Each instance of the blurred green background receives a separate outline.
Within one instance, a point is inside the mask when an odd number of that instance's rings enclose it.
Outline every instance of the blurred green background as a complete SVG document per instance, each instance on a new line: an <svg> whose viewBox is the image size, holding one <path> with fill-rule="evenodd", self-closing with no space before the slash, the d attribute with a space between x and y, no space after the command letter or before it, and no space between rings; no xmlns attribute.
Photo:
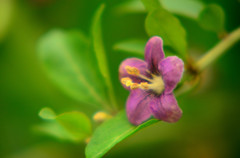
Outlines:
<svg viewBox="0 0 240 158"><path fill-rule="evenodd" d="M0 157L7 158L66 158L84 157L84 143L74 143L58 140L47 136L41 135L32 129L33 126L42 122L38 115L39 110L43 107L50 107L59 113L74 110L80 110L91 116L98 109L90 108L68 97L56 86L51 82L43 69L36 52L36 46L39 38L45 33L52 29L57 28L69 30L76 29L81 29L84 33L89 34L92 17L95 11L103 1L99 0L89 1L83 0L0 0L0 125ZM143 130L120 143L109 152L105 157L155 157L208 158L240 157L240 120L239 116L240 108L239 96L240 92L239 55L240 46L239 42L214 64L204 72L200 86L194 91L178 98L179 104L183 111L183 118L177 124L158 123ZM107 0L106 5L106 10L103 17L103 35L111 74L118 101L123 109L128 93L121 86L118 79L118 66L122 60L133 55L113 50L113 46L116 42L127 39L148 38L144 28L145 13L138 13L122 14L115 12L116 6L124 1L116 0ZM219 41L215 33L203 29L194 21L184 17L179 17L183 25L186 29L190 55L199 56L212 47ZM229 32L240 26L240 2L236 0L204 0L205 4L216 3L224 9L226 17L225 28Z"/></svg>

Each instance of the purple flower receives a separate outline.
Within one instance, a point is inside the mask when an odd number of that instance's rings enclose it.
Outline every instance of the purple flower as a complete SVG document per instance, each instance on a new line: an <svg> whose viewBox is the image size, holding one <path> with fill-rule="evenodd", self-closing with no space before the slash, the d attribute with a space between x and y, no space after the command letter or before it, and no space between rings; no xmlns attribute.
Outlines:
<svg viewBox="0 0 240 158"><path fill-rule="evenodd" d="M160 37L154 36L147 43L145 49L145 61L135 58L129 58L123 61L120 66L119 71L119 75L122 85L128 90L130 90L130 94L127 101L126 109L128 118L131 123L135 125L138 125L150 118L152 115L156 118L168 122L176 122L181 118L182 114L182 110L180 109L173 93L174 89L180 80L182 76L184 69L184 64L182 60L175 56L171 56L164 59L163 42Z"/></svg>

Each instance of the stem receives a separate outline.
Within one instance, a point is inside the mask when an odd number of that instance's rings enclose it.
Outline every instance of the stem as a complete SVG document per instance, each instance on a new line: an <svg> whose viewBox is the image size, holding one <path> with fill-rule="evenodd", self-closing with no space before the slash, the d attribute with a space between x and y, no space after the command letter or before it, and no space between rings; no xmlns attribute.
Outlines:
<svg viewBox="0 0 240 158"><path fill-rule="evenodd" d="M198 70L201 71L205 68L215 60L227 50L237 42L240 40L240 28L238 28L231 33L224 39L213 48L204 55L195 65Z"/></svg>

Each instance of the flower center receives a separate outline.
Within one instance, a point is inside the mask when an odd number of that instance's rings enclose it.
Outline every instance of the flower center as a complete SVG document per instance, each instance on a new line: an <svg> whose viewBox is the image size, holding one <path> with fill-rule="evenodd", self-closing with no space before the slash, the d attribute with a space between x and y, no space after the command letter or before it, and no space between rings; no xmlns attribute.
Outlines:
<svg viewBox="0 0 240 158"><path fill-rule="evenodd" d="M147 82L134 83L131 78L127 77L121 79L122 84L126 85L126 86L131 88L129 89L137 89L139 88L145 90L151 90L157 94L161 94L163 92L164 88L164 83L162 77L160 75L156 75L149 72L148 72L151 76L153 78L148 78L147 76L140 74L140 71L135 67L126 66L125 68L128 74L135 76L147 81Z"/></svg>

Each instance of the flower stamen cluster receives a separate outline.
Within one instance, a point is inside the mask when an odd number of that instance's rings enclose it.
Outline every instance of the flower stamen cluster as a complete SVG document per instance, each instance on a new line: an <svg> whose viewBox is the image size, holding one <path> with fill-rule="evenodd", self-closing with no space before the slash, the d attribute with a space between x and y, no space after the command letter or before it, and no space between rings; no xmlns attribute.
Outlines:
<svg viewBox="0 0 240 158"><path fill-rule="evenodd" d="M128 77L121 78L121 83L133 90L133 89L137 89L139 88L143 90L150 90L154 91L157 95L161 94L164 89L164 83L161 77L162 76L152 74L148 72L148 74L152 77L150 78L149 78L140 73L139 69L135 67L132 67L128 65L124 67L125 68L128 74L134 76L138 77L144 80L146 80L146 82L135 83Z"/></svg>

